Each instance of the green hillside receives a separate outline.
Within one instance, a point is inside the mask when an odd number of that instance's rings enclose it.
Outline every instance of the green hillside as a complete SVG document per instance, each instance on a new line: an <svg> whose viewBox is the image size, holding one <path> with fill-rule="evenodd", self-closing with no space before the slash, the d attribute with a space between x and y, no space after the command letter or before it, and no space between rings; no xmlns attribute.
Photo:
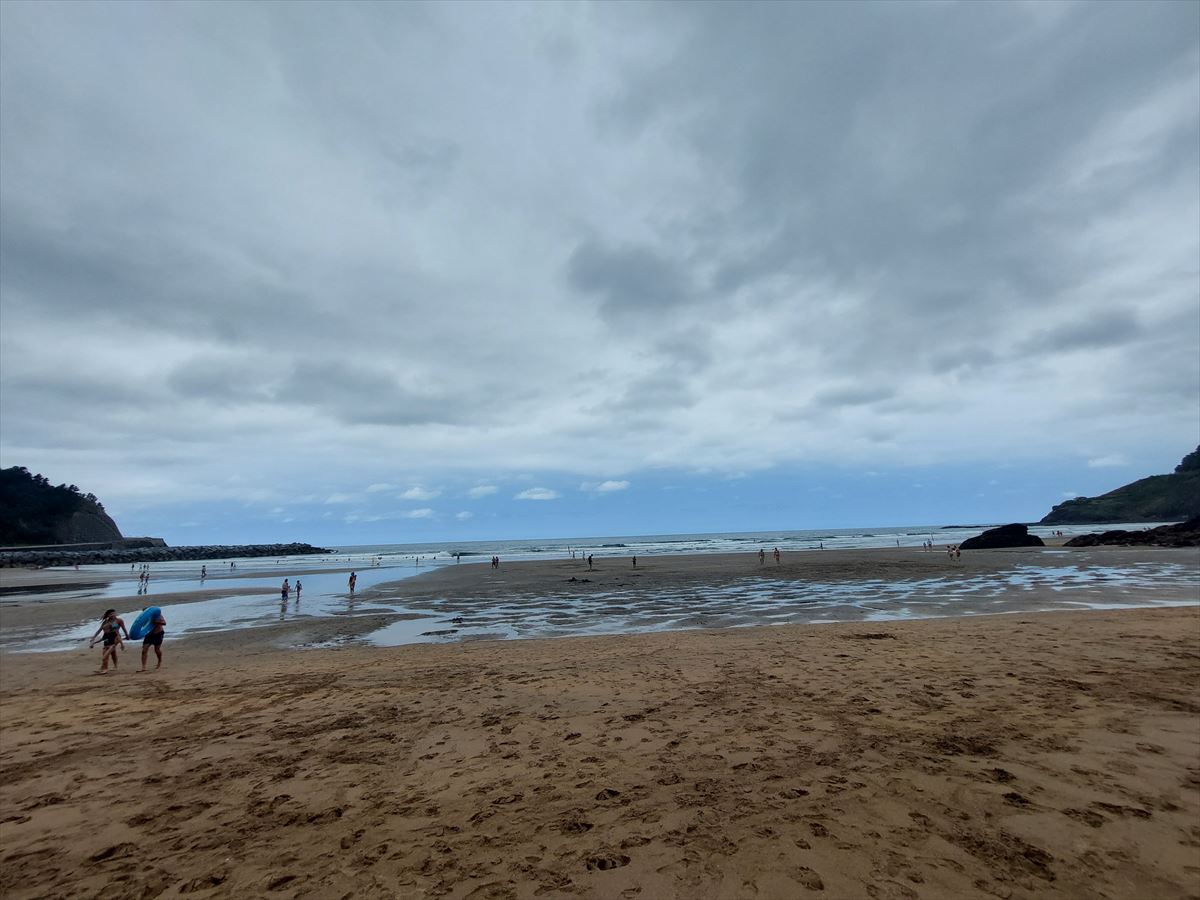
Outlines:
<svg viewBox="0 0 1200 900"><path fill-rule="evenodd" d="M0 545L11 546L76 543L119 540L122 536L114 521L105 513L103 506L93 494L84 494L74 485L52 485L43 475L33 475L23 467L0 468Z"/></svg>
<svg viewBox="0 0 1200 900"><path fill-rule="evenodd" d="M1040 522L1045 525L1166 521L1181 521L1200 515L1200 446L1194 451L1186 455L1173 473L1153 476L1141 479L1094 498L1078 497L1057 505Z"/></svg>

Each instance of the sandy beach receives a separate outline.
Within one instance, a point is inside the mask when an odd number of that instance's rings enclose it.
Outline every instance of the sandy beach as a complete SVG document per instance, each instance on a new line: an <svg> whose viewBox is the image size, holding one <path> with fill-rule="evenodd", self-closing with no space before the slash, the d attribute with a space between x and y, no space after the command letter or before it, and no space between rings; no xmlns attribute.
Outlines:
<svg viewBox="0 0 1200 900"><path fill-rule="evenodd" d="M1200 895L1200 613L1193 607L863 623L322 651L282 651L265 642L168 641L165 670L141 676L127 654L117 675L89 677L80 654L0 654L0 891L7 897L195 897L708 898L1192 898Z"/></svg>

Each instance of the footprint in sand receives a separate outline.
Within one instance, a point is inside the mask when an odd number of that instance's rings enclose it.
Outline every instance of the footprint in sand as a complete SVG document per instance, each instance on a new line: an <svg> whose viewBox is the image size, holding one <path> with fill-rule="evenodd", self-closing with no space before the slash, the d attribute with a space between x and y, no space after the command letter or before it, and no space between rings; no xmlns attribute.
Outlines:
<svg viewBox="0 0 1200 900"><path fill-rule="evenodd" d="M817 872L807 867L799 867L792 872L792 877L806 889L812 891L824 891L824 886L823 881L820 877Z"/></svg>
<svg viewBox="0 0 1200 900"><path fill-rule="evenodd" d="M629 856L622 854L605 854L591 856L586 859L586 866L589 871L600 870L608 870L623 867L629 864L632 860Z"/></svg>

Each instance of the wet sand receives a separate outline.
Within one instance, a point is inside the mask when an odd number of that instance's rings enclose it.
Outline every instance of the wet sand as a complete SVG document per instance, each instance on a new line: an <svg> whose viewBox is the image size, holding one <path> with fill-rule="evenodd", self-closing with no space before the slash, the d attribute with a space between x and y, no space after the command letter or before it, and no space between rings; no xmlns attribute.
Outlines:
<svg viewBox="0 0 1200 900"><path fill-rule="evenodd" d="M401 599L444 595L462 601L518 595L584 597L621 588L649 593L714 587L750 579L810 582L922 579L947 577L957 579L1004 571L1019 565L1047 565L1106 566L1174 562L1200 574L1200 551L1193 549L1103 547L1093 548L1018 548L964 552L959 560L949 558L944 549L926 552L912 548L785 552L777 565L767 547L766 562L760 565L755 554L682 554L639 557L635 568L630 556L595 557L592 571L584 559L506 562L494 570L486 563L447 565L413 579L378 586L375 591Z"/></svg>
<svg viewBox="0 0 1200 900"><path fill-rule="evenodd" d="M1200 610L1180 608L681 632L641 635L299 652L192 640L168 644L165 670L136 676L127 655L117 676L86 677L80 654L0 655L0 893L7 897L69 896L579 898L1192 898L1200 886Z"/></svg>
<svg viewBox="0 0 1200 900"><path fill-rule="evenodd" d="M164 576L143 596L135 595L136 580L128 578L92 595L12 594L0 599L0 650L84 648L101 611L111 605L128 617L150 602L166 609L169 642L257 649L261 647L330 647L365 642L379 645L527 637L538 638L687 629L935 617L1200 602L1200 551L1151 548L1025 549L971 552L954 561L944 553L907 548L785 553L777 566L769 555L762 566L754 554L675 554L640 558L635 569L629 556L597 557L591 571L583 560L544 560L504 563L496 570L485 563L448 565L418 573L407 567L365 568L355 597L348 596L342 576L350 570L319 568L302 573L284 573L272 566L230 578L212 577L201 587L198 579ZM277 586L283 574L301 574L306 582L305 601L281 603ZM0 571L0 590L8 585L8 574ZM47 585L53 589L58 572L49 572Z"/></svg>

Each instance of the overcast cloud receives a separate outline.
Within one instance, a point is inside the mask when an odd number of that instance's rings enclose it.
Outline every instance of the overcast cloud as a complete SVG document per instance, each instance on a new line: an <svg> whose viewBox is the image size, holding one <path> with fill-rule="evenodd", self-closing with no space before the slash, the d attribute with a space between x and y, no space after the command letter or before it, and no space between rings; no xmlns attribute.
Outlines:
<svg viewBox="0 0 1200 900"><path fill-rule="evenodd" d="M189 4L8 2L0 7L0 451L4 465L24 465L97 492L132 530L223 501L284 522L338 513L344 523L405 519L406 529L450 522L488 536L478 503L550 509L577 493L599 505L628 498L668 472L718 479L775 469L810 473L918 466L1040 466L1063 461L1108 478L1160 471L1200 441L1200 4L1191 3Z"/></svg>

